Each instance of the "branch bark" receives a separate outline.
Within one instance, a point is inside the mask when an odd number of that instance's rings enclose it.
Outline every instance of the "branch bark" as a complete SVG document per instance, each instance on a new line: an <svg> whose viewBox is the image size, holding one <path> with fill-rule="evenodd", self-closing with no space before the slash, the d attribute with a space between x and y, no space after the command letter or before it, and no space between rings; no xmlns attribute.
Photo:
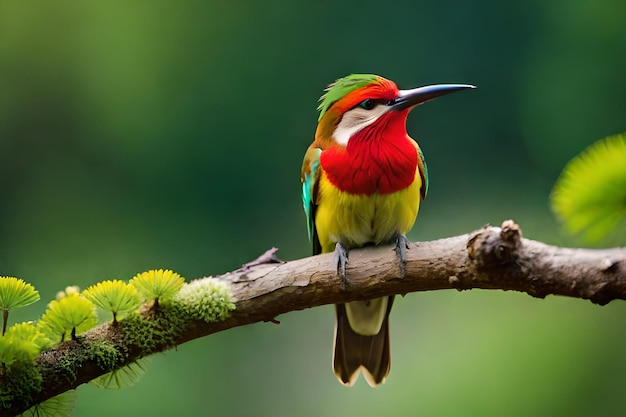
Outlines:
<svg viewBox="0 0 626 417"><path fill-rule="evenodd" d="M601 305L616 299L626 299L626 247L596 250L557 247L524 238L518 225L508 219L499 227L486 226L472 233L428 242L411 243L407 251L406 275L401 279L398 260L392 246L382 246L351 250L347 273L349 281L343 287L335 267L334 254L325 254L278 264L269 250L262 262L251 262L240 269L217 277L228 282L236 301L236 309L228 319L217 323L189 321L176 337L173 346L230 328L262 321L276 321L277 316L288 312L317 306L412 292L448 289L464 290L477 288L519 291L541 298L551 294L586 299ZM68 364L95 343L105 341L125 354L117 365L124 366L140 358L140 348L128 344L116 326L104 324L84 334L83 338L66 342L39 356L37 364L43 378L42 391L15 401L10 409L0 409L0 416L16 415L33 405L87 382L107 372L93 360L81 362L79 367L70 373ZM173 347L171 343L164 343L151 353Z"/></svg>

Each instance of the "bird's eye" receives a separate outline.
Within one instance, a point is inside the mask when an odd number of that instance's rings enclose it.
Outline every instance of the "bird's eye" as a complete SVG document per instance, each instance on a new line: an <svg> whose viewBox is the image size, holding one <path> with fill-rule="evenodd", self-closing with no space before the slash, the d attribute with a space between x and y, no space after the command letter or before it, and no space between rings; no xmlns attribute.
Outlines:
<svg viewBox="0 0 626 417"><path fill-rule="evenodd" d="M374 108L375 104L375 101L371 99L366 99L359 103L359 107L360 107L366 110L370 110Z"/></svg>

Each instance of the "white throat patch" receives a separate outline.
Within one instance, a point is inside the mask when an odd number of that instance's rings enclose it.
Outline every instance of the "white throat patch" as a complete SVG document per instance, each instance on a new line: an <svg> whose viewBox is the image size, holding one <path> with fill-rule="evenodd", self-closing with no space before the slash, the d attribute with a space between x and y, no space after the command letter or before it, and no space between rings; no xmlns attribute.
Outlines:
<svg viewBox="0 0 626 417"><path fill-rule="evenodd" d="M389 107L383 104L380 104L373 108L374 109L367 110L360 107L356 107L346 112L339 123L333 134L333 137L338 144L346 146L353 135L359 131L375 122L378 118L388 111Z"/></svg>

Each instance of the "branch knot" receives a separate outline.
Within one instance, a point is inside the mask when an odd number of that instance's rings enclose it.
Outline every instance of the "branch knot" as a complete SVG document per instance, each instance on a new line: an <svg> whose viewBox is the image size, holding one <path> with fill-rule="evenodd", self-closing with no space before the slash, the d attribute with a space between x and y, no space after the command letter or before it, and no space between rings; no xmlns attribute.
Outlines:
<svg viewBox="0 0 626 417"><path fill-rule="evenodd" d="M521 246L521 231L518 225L511 220L506 220L500 228L487 225L473 234L468 241L467 246L467 250L469 258L478 268L485 267L505 265L514 262L516 256L516 252Z"/></svg>

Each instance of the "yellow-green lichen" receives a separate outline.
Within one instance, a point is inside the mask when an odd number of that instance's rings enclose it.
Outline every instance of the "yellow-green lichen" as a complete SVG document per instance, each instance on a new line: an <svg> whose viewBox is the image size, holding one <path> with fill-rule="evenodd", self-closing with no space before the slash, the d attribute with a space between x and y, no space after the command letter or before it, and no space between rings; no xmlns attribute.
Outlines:
<svg viewBox="0 0 626 417"><path fill-rule="evenodd" d="M221 321L229 317L231 311L235 309L234 299L226 282L213 278L205 278L190 282L183 287L173 299L174 303L187 315L193 318L209 322L216 322Z"/></svg>

